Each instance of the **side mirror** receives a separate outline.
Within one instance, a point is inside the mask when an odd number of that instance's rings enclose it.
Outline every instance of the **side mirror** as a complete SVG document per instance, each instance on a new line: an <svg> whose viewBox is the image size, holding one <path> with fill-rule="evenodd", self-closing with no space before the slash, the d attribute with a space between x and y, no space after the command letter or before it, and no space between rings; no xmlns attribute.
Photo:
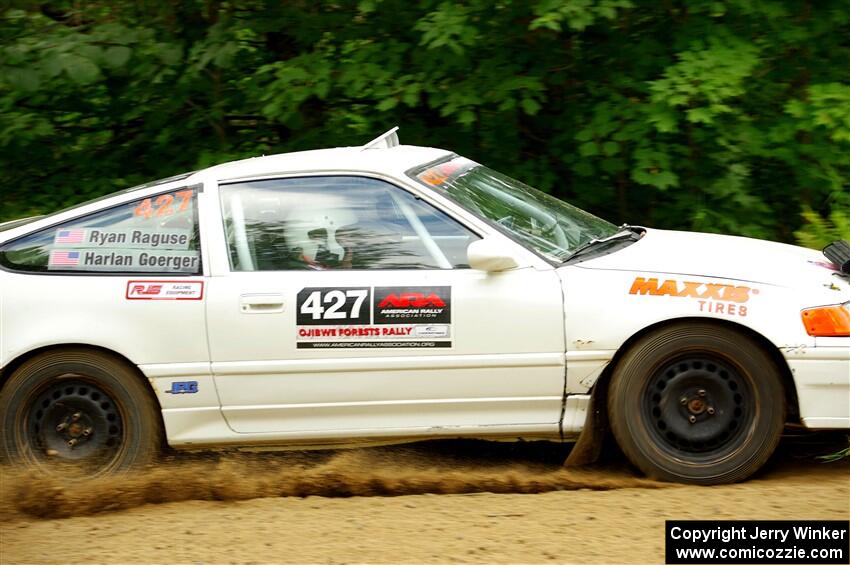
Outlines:
<svg viewBox="0 0 850 565"><path fill-rule="evenodd" d="M488 272L497 272L509 270L518 266L518 262L509 252L492 240L488 239L483 239L472 242L467 249L468 263L471 268Z"/></svg>

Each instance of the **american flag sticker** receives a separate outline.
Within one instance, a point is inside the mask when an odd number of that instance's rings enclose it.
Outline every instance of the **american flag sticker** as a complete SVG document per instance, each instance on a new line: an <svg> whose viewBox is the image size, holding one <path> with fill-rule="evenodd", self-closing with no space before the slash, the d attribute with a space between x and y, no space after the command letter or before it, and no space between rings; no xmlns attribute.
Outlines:
<svg viewBox="0 0 850 565"><path fill-rule="evenodd" d="M74 267L79 265L80 255L80 251L52 251L49 260L49 268L68 267Z"/></svg>
<svg viewBox="0 0 850 565"><path fill-rule="evenodd" d="M84 241L86 234L86 229L59 229L55 235L54 244L78 244Z"/></svg>

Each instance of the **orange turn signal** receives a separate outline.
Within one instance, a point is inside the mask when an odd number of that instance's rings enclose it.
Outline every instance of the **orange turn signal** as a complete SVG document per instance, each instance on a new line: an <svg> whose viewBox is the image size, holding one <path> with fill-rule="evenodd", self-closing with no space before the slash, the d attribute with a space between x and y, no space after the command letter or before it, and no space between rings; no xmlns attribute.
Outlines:
<svg viewBox="0 0 850 565"><path fill-rule="evenodd" d="M846 337L850 336L850 304L828 306L806 309L801 312L802 320L806 328L807 332L810 336L825 337Z"/></svg>

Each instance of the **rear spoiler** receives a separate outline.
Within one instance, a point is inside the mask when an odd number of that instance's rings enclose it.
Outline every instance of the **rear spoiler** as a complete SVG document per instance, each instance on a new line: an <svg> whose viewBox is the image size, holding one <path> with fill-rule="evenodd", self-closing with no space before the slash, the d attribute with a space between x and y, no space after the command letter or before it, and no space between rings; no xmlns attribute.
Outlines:
<svg viewBox="0 0 850 565"><path fill-rule="evenodd" d="M835 264L841 273L850 275L850 243L844 240L837 240L826 246L823 250L824 255L834 264Z"/></svg>

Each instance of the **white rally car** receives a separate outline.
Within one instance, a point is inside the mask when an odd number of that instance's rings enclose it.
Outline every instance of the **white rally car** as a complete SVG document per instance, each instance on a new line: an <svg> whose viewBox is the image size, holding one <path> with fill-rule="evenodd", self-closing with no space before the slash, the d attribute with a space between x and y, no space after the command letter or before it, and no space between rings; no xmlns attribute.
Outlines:
<svg viewBox="0 0 850 565"><path fill-rule="evenodd" d="M444 150L400 145L394 130L363 146L269 156L230 163L133 188L56 214L0 225L0 452L3 460L50 470L87 462L95 474L133 468L153 460L164 442L176 449L318 447L453 437L572 441L608 426L628 459L651 477L704 484L742 480L768 459L786 422L814 429L850 427L850 248L838 241L826 256L807 249L751 239L613 225L492 170Z"/></svg>

